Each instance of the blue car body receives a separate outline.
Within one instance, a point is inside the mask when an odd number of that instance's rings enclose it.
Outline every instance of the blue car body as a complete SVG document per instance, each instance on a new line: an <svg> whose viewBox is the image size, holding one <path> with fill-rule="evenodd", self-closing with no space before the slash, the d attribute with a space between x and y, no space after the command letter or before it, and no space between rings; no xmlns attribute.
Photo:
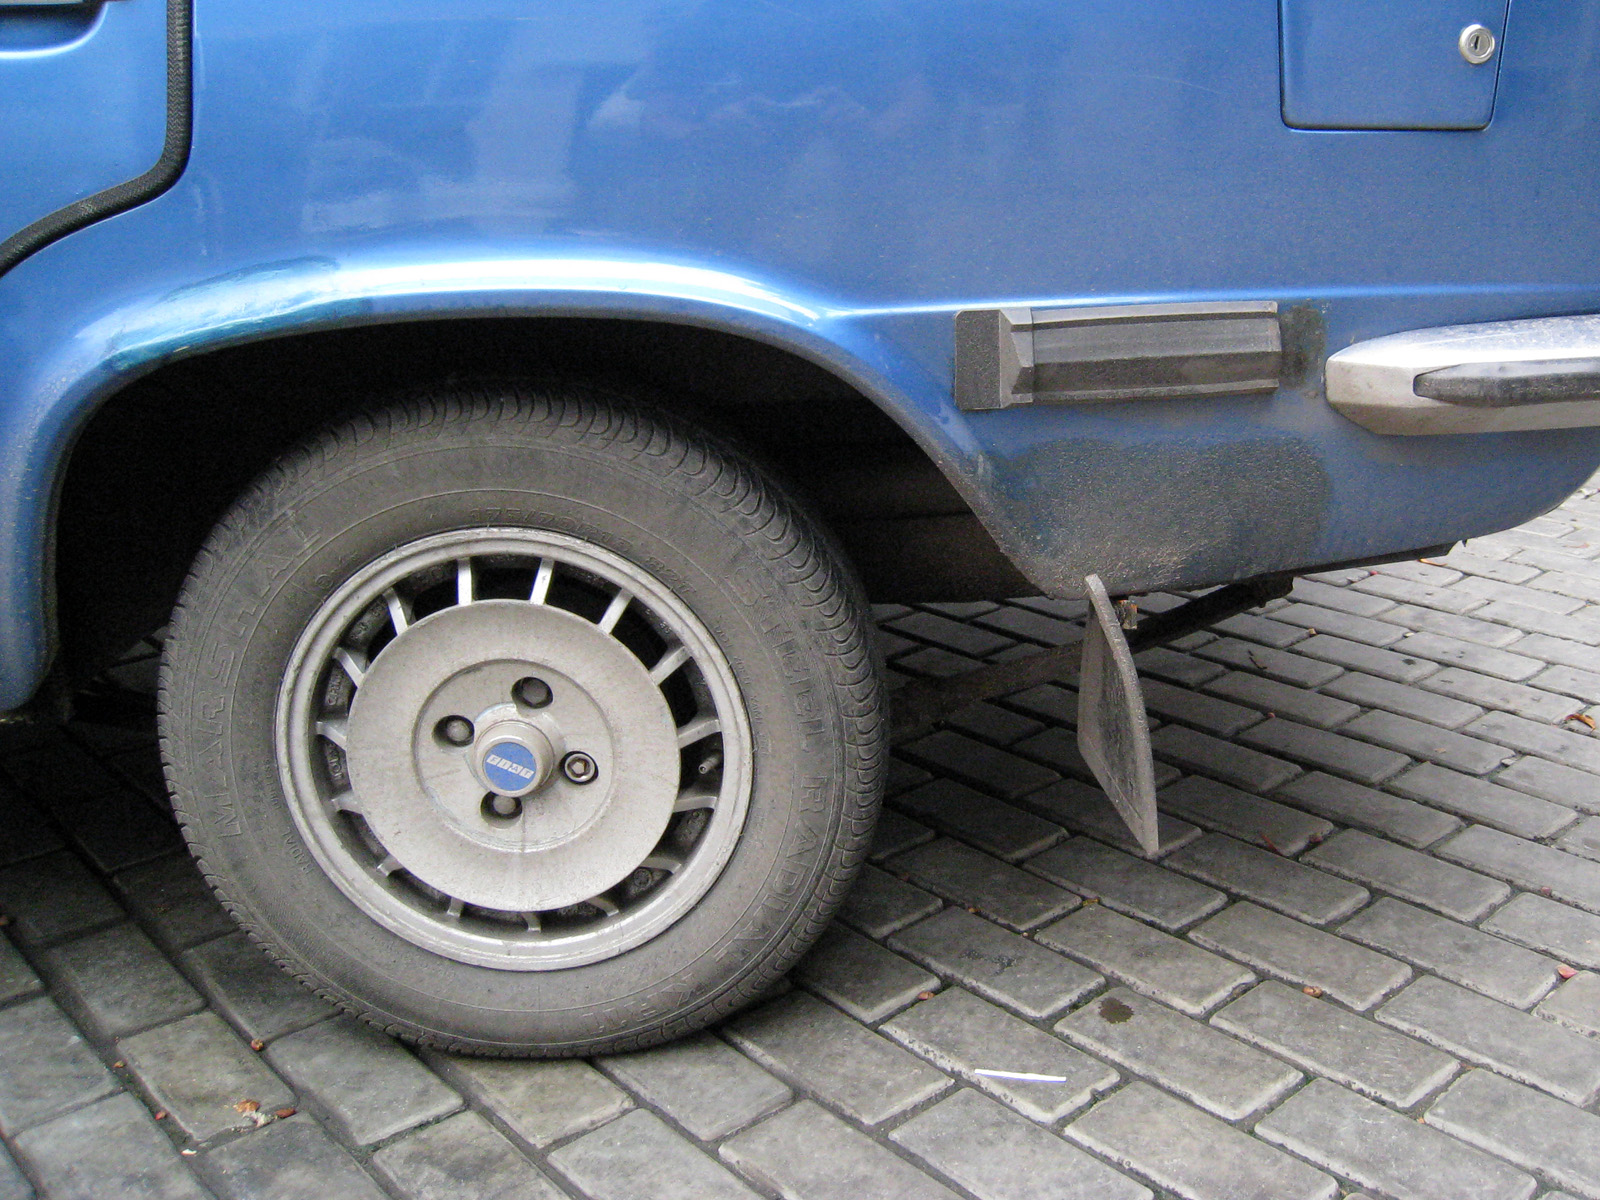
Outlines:
<svg viewBox="0 0 1600 1200"><path fill-rule="evenodd" d="M1405 330L1600 311L1600 4L1592 0L1211 0L629 0L275 1L106 0L90 4L0 6L0 87L8 128L0 149L0 363L0 708L26 703L54 654L53 549L57 502L76 440L101 406L138 378L231 346L361 325L482 318L616 318L702 327L787 350L833 374L891 417L949 480L1018 571L1039 590L1073 596L1093 571L1115 592L1191 586L1402 553L1509 526L1557 504L1600 463L1600 428L1401 437L1371 432L1326 403L1322 361L1341 347ZM976 411L957 406L955 315L962 311L1270 302L1283 317L1284 365L1270 390L1094 404L1042 403ZM1493 59L1469 64L1456 33L1477 22L1495 39ZM226 438L196 453L227 457Z"/></svg>

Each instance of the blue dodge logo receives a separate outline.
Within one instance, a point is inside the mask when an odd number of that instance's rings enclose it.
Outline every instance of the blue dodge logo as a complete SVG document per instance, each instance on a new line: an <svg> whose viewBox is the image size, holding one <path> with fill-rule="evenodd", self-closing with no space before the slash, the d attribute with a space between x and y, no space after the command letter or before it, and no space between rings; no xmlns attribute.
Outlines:
<svg viewBox="0 0 1600 1200"><path fill-rule="evenodd" d="M538 768L535 757L529 749L517 742L506 741L495 744L488 752L483 761L484 774L490 785L501 793L512 794L522 790L537 776Z"/></svg>

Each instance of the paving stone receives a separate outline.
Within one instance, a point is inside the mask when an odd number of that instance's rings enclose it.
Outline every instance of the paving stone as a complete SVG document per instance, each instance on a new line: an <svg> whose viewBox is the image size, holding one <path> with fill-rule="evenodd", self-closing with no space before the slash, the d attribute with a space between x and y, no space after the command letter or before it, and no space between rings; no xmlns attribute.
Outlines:
<svg viewBox="0 0 1600 1200"><path fill-rule="evenodd" d="M1178 1095L1227 1120L1239 1120L1272 1103L1302 1080L1298 1071L1207 1026L1125 988L1115 988L1061 1020L1055 1030L1078 1046L1158 1083Z"/></svg>
<svg viewBox="0 0 1600 1200"><path fill-rule="evenodd" d="M1017 1017L957 986L919 1003L885 1024L882 1031L942 1068L1037 1121L1052 1122L1092 1101L1093 1096L1118 1082L1117 1072ZM1040 1083L997 1078L978 1073L986 1069L1060 1076L1064 1082Z"/></svg>
<svg viewBox="0 0 1600 1200"><path fill-rule="evenodd" d="M1491 712L1469 724L1464 732L1591 773L1600 773L1600 740L1529 720L1509 713Z"/></svg>
<svg viewBox="0 0 1600 1200"><path fill-rule="evenodd" d="M1594 912L1600 912L1600 865L1574 855L1481 826L1471 826L1437 848L1440 855L1488 874Z"/></svg>
<svg viewBox="0 0 1600 1200"><path fill-rule="evenodd" d="M1318 634L1295 646L1294 653L1313 659L1403 683L1415 683L1436 670L1435 663L1409 653L1409 649L1387 650L1323 634ZM1400 644L1408 648L1413 638Z"/></svg>
<svg viewBox="0 0 1600 1200"><path fill-rule="evenodd" d="M1554 961L1494 936L1386 897L1345 923L1338 931L1341 935L1410 962L1444 978L1516 1007L1526 1008L1536 1002L1557 980Z"/></svg>
<svg viewBox="0 0 1600 1200"><path fill-rule="evenodd" d="M1550 692L1560 693L1564 696L1576 697L1590 704L1600 702L1600 674L1564 666L1551 666L1530 680L1530 686ZM1573 706L1569 700L1564 706L1570 711Z"/></svg>
<svg viewBox="0 0 1600 1200"><path fill-rule="evenodd" d="M951 776L1002 799L1015 799L1059 779L1056 772L1012 753L991 746L950 730L942 730L904 746L903 753L933 770Z"/></svg>
<svg viewBox="0 0 1600 1200"><path fill-rule="evenodd" d="M877 862L930 840L935 836L934 831L889 807L883 807L879 813L869 857L871 861Z"/></svg>
<svg viewBox="0 0 1600 1200"><path fill-rule="evenodd" d="M1320 729L1332 729L1357 715L1360 710L1358 706L1322 693L1309 691L1245 672L1231 672L1206 685L1208 691L1253 706L1269 715L1280 715Z"/></svg>
<svg viewBox="0 0 1600 1200"><path fill-rule="evenodd" d="M913 1002L919 993L939 987L938 978L882 946L842 926L833 925L794 969L794 977L862 1022L874 1023Z"/></svg>
<svg viewBox="0 0 1600 1200"><path fill-rule="evenodd" d="M0 1005L42 989L42 984L22 956L4 935L0 933Z"/></svg>
<svg viewBox="0 0 1600 1200"><path fill-rule="evenodd" d="M726 1142L720 1155L743 1174L787 1200L860 1200L864 1197L894 1197L898 1200L955 1200L955 1194L889 1150L856 1131L810 1100L802 1102ZM627 1199L660 1193L646 1190L627 1194ZM613 1200L610 1195L601 1195L596 1200ZM683 1200L700 1200L686 1194ZM615 1200L625 1200L620 1191Z"/></svg>
<svg viewBox="0 0 1600 1200"><path fill-rule="evenodd" d="M1262 719L1262 714L1252 708L1247 708L1194 691L1151 680L1143 683L1142 690L1147 710L1163 717L1182 722L1223 737L1230 737Z"/></svg>
<svg viewBox="0 0 1600 1200"><path fill-rule="evenodd" d="M1292 603L1272 613L1272 619L1304 628L1313 633L1324 633L1375 646L1386 646L1403 636L1403 630L1390 623L1318 606L1301 603Z"/></svg>
<svg viewBox="0 0 1600 1200"><path fill-rule="evenodd" d="M1078 694L1074 691L1056 684L1043 684L1002 697L1002 702L1009 707L1038 718L1045 723L1060 724L1075 728Z"/></svg>
<svg viewBox="0 0 1600 1200"><path fill-rule="evenodd" d="M1327 821L1200 776L1189 776L1162 790L1157 798L1160 806L1207 828L1231 834L1244 841L1266 846L1282 854L1293 855L1330 834L1334 827Z"/></svg>
<svg viewBox="0 0 1600 1200"><path fill-rule="evenodd" d="M1046 764L1053 769L1084 783L1095 784L1095 778L1077 744L1076 734L1064 728L1051 728L1015 744L1014 749ZM1178 777L1178 771L1158 761L1154 766L1156 783L1158 787ZM1035 807L1030 803L1039 791L1018 798L1017 802L1025 807Z"/></svg>
<svg viewBox="0 0 1600 1200"><path fill-rule="evenodd" d="M881 938L939 909L942 905L938 898L883 870L869 865L862 869L839 912L839 919L873 937Z"/></svg>
<svg viewBox="0 0 1600 1200"><path fill-rule="evenodd" d="M1503 710L1544 721L1557 721L1571 711L1571 702L1563 697L1553 696L1532 686L1513 683L1453 667L1446 667L1417 684L1421 688L1479 706Z"/></svg>
<svg viewBox="0 0 1600 1200"><path fill-rule="evenodd" d="M1375 594L1368 589L1333 586L1298 577L1293 584L1289 599L1302 606L1313 605L1363 617L1374 617L1394 607L1393 602L1380 593ZM1275 611L1282 620L1281 614L1297 605L1293 603ZM1368 583L1372 577L1365 576L1356 583Z"/></svg>
<svg viewBox="0 0 1600 1200"><path fill-rule="evenodd" d="M992 744L1008 746L1022 738L1038 732L1043 727L1040 722L989 702L978 702L959 710L945 718L945 724Z"/></svg>
<svg viewBox="0 0 1600 1200"><path fill-rule="evenodd" d="M1365 888L1310 868L1276 853L1218 834L1209 834L1169 856L1167 865L1303 921L1321 926L1355 911L1370 898Z"/></svg>
<svg viewBox="0 0 1600 1200"><path fill-rule="evenodd" d="M1537 1014L1575 1031L1596 1038L1600 1038L1600 975L1587 971L1578 973L1554 990L1534 1009Z"/></svg>
<svg viewBox="0 0 1600 1200"><path fill-rule="evenodd" d="M1417 803L1321 773L1312 773L1292 781L1279 792L1299 807L1338 823L1368 828L1415 847L1425 846L1460 828L1460 821Z"/></svg>
<svg viewBox="0 0 1600 1200"><path fill-rule="evenodd" d="M1041 1019L1082 998L1104 982L1102 976L1037 943L957 908L947 908L938 914L891 937L890 945L939 973L951 977L969 989L1030 1018Z"/></svg>
<svg viewBox="0 0 1600 1200"><path fill-rule="evenodd" d="M1279 718L1273 718L1242 733L1239 739L1258 748L1307 765L1323 768L1366 784L1380 783L1409 765L1404 755L1356 741L1337 733L1316 729ZM1268 790L1284 782L1287 776L1254 784L1262 790Z"/></svg>
<svg viewBox="0 0 1600 1200"><path fill-rule="evenodd" d="M283 971L241 932L207 942L184 955L184 961L216 1008L248 1038L267 1041L335 1014L336 1010Z"/></svg>
<svg viewBox="0 0 1600 1200"><path fill-rule="evenodd" d="M1436 610L1432 608L1400 605L1384 615L1384 620L1421 634L1429 634L1445 639L1454 646L1466 643L1496 649L1512 646L1523 636L1522 631L1486 620ZM1406 643L1392 648L1403 651L1410 648L1409 638Z"/></svg>
<svg viewBox="0 0 1600 1200"><path fill-rule="evenodd" d="M1522 583L1537 576L1539 570L1520 564L1499 561L1457 549L1437 560L1463 572L1506 583Z"/></svg>
<svg viewBox="0 0 1600 1200"><path fill-rule="evenodd" d="M0 1146L0 1200L34 1200L35 1193L32 1187L3 1146Z"/></svg>
<svg viewBox="0 0 1600 1200"><path fill-rule="evenodd" d="M112 786L103 793L84 799L60 799L53 803L41 796L55 820L95 867L109 873L135 864L171 854L183 848L182 837L169 813L157 811L146 795L118 786Z"/></svg>
<svg viewBox="0 0 1600 1200"><path fill-rule="evenodd" d="M125 916L112 897L72 854L59 852L31 859L0 871L0 911L12 917L14 934L24 944L48 943L121 920Z"/></svg>
<svg viewBox="0 0 1600 1200"><path fill-rule="evenodd" d="M1571 965L1600 969L1600 918L1536 895L1521 893L1481 923L1480 928L1549 954Z"/></svg>
<svg viewBox="0 0 1600 1200"><path fill-rule="evenodd" d="M1301 857L1306 863L1392 894L1463 921L1475 921L1509 897L1511 890L1499 881L1460 868L1353 828L1341 832Z"/></svg>
<svg viewBox="0 0 1600 1200"><path fill-rule="evenodd" d="M1155 647L1136 654L1134 658L1138 672L1141 676L1153 677L1186 687L1198 687L1222 672L1220 668L1209 662L1163 647ZM1211 643L1205 648L1209 649L1217 643Z"/></svg>
<svg viewBox="0 0 1600 1200"><path fill-rule="evenodd" d="M1073 780L1063 780L1025 798L1022 803L1030 809L1079 833L1086 834L1128 852L1143 855L1143 849L1133 839L1124 821L1101 790ZM1196 826L1158 811L1157 826L1158 844L1157 859L1200 835ZM1157 764L1158 786L1165 764Z"/></svg>
<svg viewBox="0 0 1600 1200"><path fill-rule="evenodd" d="M1453 1077L1459 1064L1449 1055L1318 998L1268 980L1217 1012L1211 1023L1294 1063L1316 1076L1326 1077L1401 1108L1411 1107Z"/></svg>
<svg viewBox="0 0 1600 1200"><path fill-rule="evenodd" d="M797 1087L807 1090L865 1124L877 1124L942 1091L950 1080L898 1046L858 1024L831 1007L803 993L792 993L736 1018L724 1029L727 1036L764 1066Z"/></svg>
<svg viewBox="0 0 1600 1200"><path fill-rule="evenodd" d="M1596 565L1586 557L1542 549L1523 549L1514 556L1514 561L1535 566L1546 572L1565 572L1593 579L1600 578L1596 571ZM1565 505L1562 511L1565 516Z"/></svg>
<svg viewBox="0 0 1600 1200"><path fill-rule="evenodd" d="M183 1016L205 1006L200 996L138 929L126 924L63 944L45 953L45 959L55 977L103 1034L114 1037Z"/></svg>
<svg viewBox="0 0 1600 1200"><path fill-rule="evenodd" d="M522 1060L482 1058L427 1052L426 1060L477 1103L486 1108L516 1136L535 1149L597 1127L633 1107L628 1095L581 1060Z"/></svg>
<svg viewBox="0 0 1600 1200"><path fill-rule="evenodd" d="M374 1154L374 1163L395 1188L410 1200L539 1200L566 1200L565 1195L540 1173L508 1140L474 1112L463 1112L403 1138Z"/></svg>
<svg viewBox="0 0 1600 1200"><path fill-rule="evenodd" d="M1583 812L1600 814L1600 777L1538 758L1524 758L1510 765L1496 777L1496 782Z"/></svg>
<svg viewBox="0 0 1600 1200"><path fill-rule="evenodd" d="M1035 854L1066 836L1061 828L1032 814L948 779L936 779L895 798L895 807L940 831L951 834L1012 862Z"/></svg>
<svg viewBox="0 0 1600 1200"><path fill-rule="evenodd" d="M908 761L897 754L891 754L885 788L887 794L893 795L932 779L933 775L922 767Z"/></svg>
<svg viewBox="0 0 1600 1200"><path fill-rule="evenodd" d="M1071 893L993 857L949 839L943 838L890 860L886 866L897 872L906 872L919 883L961 905L973 907L1010 928L1023 932L1076 907L1080 900Z"/></svg>
<svg viewBox="0 0 1600 1200"><path fill-rule="evenodd" d="M1547 570L1537 579L1530 581L1528 587L1554 592L1593 603L1600 599L1600 580L1586 577L1578 573L1559 570Z"/></svg>
<svg viewBox="0 0 1600 1200"><path fill-rule="evenodd" d="M1491 601L1473 615L1483 619L1500 622L1523 633L1539 633L1563 639L1580 641L1591 645L1600 644L1600 622L1593 619L1591 610L1581 610L1572 614L1557 614L1509 601Z"/></svg>
<svg viewBox="0 0 1600 1200"><path fill-rule="evenodd" d="M1588 1197L1600 1197L1600 1118L1484 1070L1473 1070L1462 1077L1427 1111L1427 1123Z"/></svg>
<svg viewBox="0 0 1600 1200"><path fill-rule="evenodd" d="M15 1140L16 1152L50 1200L203 1200L205 1195L173 1147L138 1101L124 1093L102 1100L20 1134Z"/></svg>
<svg viewBox="0 0 1600 1200"><path fill-rule="evenodd" d="M1169 725L1157 731L1150 740L1155 754L1186 770L1199 772L1243 788L1262 791L1271 790L1297 775L1297 768L1279 759L1181 726ZM1262 727L1258 726L1244 734L1248 739Z"/></svg>
<svg viewBox="0 0 1600 1200"><path fill-rule="evenodd" d="M1374 711L1363 714L1344 727L1345 732L1418 759L1438 764L1473 775L1486 775L1500 766L1505 756L1503 748L1426 723L1388 712Z"/></svg>
<svg viewBox="0 0 1600 1200"><path fill-rule="evenodd" d="M1388 786L1399 794L1422 801L1460 816L1526 838L1549 837L1573 823L1577 816L1571 809L1425 762L1390 781Z"/></svg>
<svg viewBox="0 0 1600 1200"><path fill-rule="evenodd" d="M1195 929L1189 935L1196 943L1235 957L1265 972L1299 986L1314 986L1355 1009L1365 1009L1406 982L1412 974L1409 968L1389 958L1246 901L1240 901Z"/></svg>
<svg viewBox="0 0 1600 1200"><path fill-rule="evenodd" d="M1600 1096L1600 1045L1575 1033L1440 979L1425 975L1377 1011L1377 1019L1476 1064L1485 1066L1581 1106Z"/></svg>
<svg viewBox="0 0 1600 1200"><path fill-rule="evenodd" d="M86 1042L48 998L40 997L0 1010L0 1062L8 1068L0 1071L0 1129L9 1135L116 1090L118 1085Z"/></svg>
<svg viewBox="0 0 1600 1200"><path fill-rule="evenodd" d="M887 628L962 654L980 658L1012 646L1012 640L968 623L934 613L924 612L913 612L885 623Z"/></svg>
<svg viewBox="0 0 1600 1200"><path fill-rule="evenodd" d="M1169 931L1177 930L1225 906L1226 898L1222 893L1169 870L1087 838L1074 838L1029 860L1027 868L1082 895L1096 898L1109 907L1149 922Z"/></svg>
<svg viewBox="0 0 1600 1200"><path fill-rule="evenodd" d="M1295 653L1230 638L1225 638L1207 645L1197 652L1207 658L1234 668L1256 671L1282 683L1304 688L1318 687L1343 673L1340 666L1303 657L1298 648L1315 638L1307 638L1296 643ZM1198 680L1191 686L1198 686L1208 680Z"/></svg>
<svg viewBox="0 0 1600 1200"><path fill-rule="evenodd" d="M1224 1001L1236 989L1255 980L1252 972L1177 938L1165 934L1093 904L1039 932L1038 941L1076 957L1143 994L1197 1017Z"/></svg>
<svg viewBox="0 0 1600 1200"><path fill-rule="evenodd" d="M1436 1130L1387 1109L1327 1080L1316 1080L1255 1126L1257 1135L1395 1200L1527 1200L1537 1188L1533 1178Z"/></svg>
<svg viewBox="0 0 1600 1200"><path fill-rule="evenodd" d="M1466 594L1481 596L1487 600L1501 600L1516 603L1554 613L1572 613L1583 607L1583 601L1511 583L1479 576L1466 579L1455 585L1455 589Z"/></svg>
<svg viewBox="0 0 1600 1200"><path fill-rule="evenodd" d="M65 844L50 827L35 805L14 793L10 788L0 785L0 868L62 848Z"/></svg>
<svg viewBox="0 0 1600 1200"><path fill-rule="evenodd" d="M1304 629L1287 626L1251 613L1242 613L1215 623L1210 628L1219 633L1280 649L1285 648L1309 636Z"/></svg>
<svg viewBox="0 0 1600 1200"><path fill-rule="evenodd" d="M205 1142L227 1131L253 1129L255 1121L236 1107L241 1101L255 1100L261 1111L270 1112L292 1104L295 1096L214 1013L200 1012L118 1042L118 1050L147 1092L195 1142Z"/></svg>
<svg viewBox="0 0 1600 1200"><path fill-rule="evenodd" d="M984 665L983 660L952 652L938 647L924 646L919 649L897 656L893 669L913 672L917 675L936 678L943 678L966 673Z"/></svg>
<svg viewBox="0 0 1600 1200"><path fill-rule="evenodd" d="M993 611L973 618L973 624L1010 636L1032 640L1050 646L1057 646L1076 642L1082 639L1082 625L1027 609L1003 606Z"/></svg>
<svg viewBox="0 0 1600 1200"><path fill-rule="evenodd" d="M1385 620L1404 623L1398 611L1418 605L1452 614L1470 612L1486 603L1482 598L1457 591L1446 584L1436 585L1399 577L1388 573L1376 573L1366 579L1355 582L1351 590L1365 593L1401 603L1388 609L1384 614Z"/></svg>
<svg viewBox="0 0 1600 1200"><path fill-rule="evenodd" d="M785 1105L791 1096L790 1089L743 1055L708 1034L698 1034L650 1050L600 1059L598 1064L614 1078L659 1109L702 1141L716 1141Z"/></svg>
<svg viewBox="0 0 1600 1200"><path fill-rule="evenodd" d="M385 1200L384 1194L348 1153L332 1141L308 1116L302 1115L274 1122L259 1131L217 1148L204 1157L208 1177L219 1196L232 1200Z"/></svg>
<svg viewBox="0 0 1600 1200"><path fill-rule="evenodd" d="M1482 708L1415 686L1402 684L1357 672L1349 672L1326 686L1326 693L1360 705L1427 722L1445 729L1455 729L1482 714Z"/></svg>
<svg viewBox="0 0 1600 1200"><path fill-rule="evenodd" d="M315 1097L350 1140L361 1146L383 1140L417 1124L448 1114L461 1106L461 1096L392 1039L354 1019L341 1016L279 1039L268 1048L269 1061L296 1086Z"/></svg>
<svg viewBox="0 0 1600 1200"><path fill-rule="evenodd" d="M236 930L237 926L218 902L190 857L184 854L140 865L118 873L114 879L122 898L142 919L157 941L171 949L183 949Z"/></svg>
<svg viewBox="0 0 1600 1200"><path fill-rule="evenodd" d="M1137 1081L1101 1102L1064 1131L1067 1137L1187 1200L1331 1200L1339 1194L1335 1180L1205 1113Z"/></svg>
<svg viewBox="0 0 1600 1200"><path fill-rule="evenodd" d="M895 1130L890 1136L896 1142L983 1200L1036 1200L1045 1196L1087 1200L1149 1200L1150 1191L1115 1171L1060 1138L965 1087Z"/></svg>

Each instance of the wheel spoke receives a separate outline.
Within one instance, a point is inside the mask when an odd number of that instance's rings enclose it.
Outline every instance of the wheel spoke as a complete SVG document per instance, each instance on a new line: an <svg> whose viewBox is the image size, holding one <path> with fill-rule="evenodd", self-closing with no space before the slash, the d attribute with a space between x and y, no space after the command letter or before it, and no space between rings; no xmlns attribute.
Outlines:
<svg viewBox="0 0 1600 1200"><path fill-rule="evenodd" d="M687 647L680 644L667 651L649 672L651 681L658 686L662 683L690 659L690 652Z"/></svg>
<svg viewBox="0 0 1600 1200"><path fill-rule="evenodd" d="M613 631L633 599L633 595L625 589L619 589L597 624L602 632L609 634Z"/></svg>
<svg viewBox="0 0 1600 1200"><path fill-rule="evenodd" d="M329 801L330 805L339 811L362 815L363 811L361 804L353 792L347 790L331 797Z"/></svg>
<svg viewBox="0 0 1600 1200"><path fill-rule="evenodd" d="M602 894L590 898L585 902L601 910L605 915L610 916L618 914L620 910L619 906L607 896Z"/></svg>
<svg viewBox="0 0 1600 1200"><path fill-rule="evenodd" d="M376 870L386 878L401 868L402 865L394 855L390 854L385 856L383 860L376 865Z"/></svg>
<svg viewBox="0 0 1600 1200"><path fill-rule="evenodd" d="M346 748L348 727L345 718L330 718L317 721L316 732L320 736L331 742L342 750Z"/></svg>
<svg viewBox="0 0 1600 1200"><path fill-rule="evenodd" d="M475 599L475 582L473 565L471 558L464 558L457 561L457 605L471 605Z"/></svg>
<svg viewBox="0 0 1600 1200"><path fill-rule="evenodd" d="M542 920L540 914L536 911L527 911L520 914L526 928L531 932L540 932L542 929Z"/></svg>
<svg viewBox="0 0 1600 1200"><path fill-rule="evenodd" d="M541 558L536 572L529 599L532 604L542 605L546 603L553 578L554 568L552 560L548 558Z"/></svg>
<svg viewBox="0 0 1600 1200"><path fill-rule="evenodd" d="M691 721L677 729L677 743L680 749L684 748L713 734L720 732L721 728L720 720L714 716L705 716Z"/></svg>
<svg viewBox="0 0 1600 1200"><path fill-rule="evenodd" d="M406 631L412 623L413 615L410 602L400 595L395 588L390 588L383 595L389 612L395 635L398 636Z"/></svg>
<svg viewBox="0 0 1600 1200"><path fill-rule="evenodd" d="M714 808L719 798L716 792L692 786L680 792L674 804L673 813L680 813Z"/></svg>
<svg viewBox="0 0 1600 1200"><path fill-rule="evenodd" d="M675 874L683 865L683 860L678 856L667 853L657 852L646 857L640 865L648 869L664 871L669 874Z"/></svg>
<svg viewBox="0 0 1600 1200"><path fill-rule="evenodd" d="M449 919L460 922L464 905L462 900L457 897L451 897L444 913Z"/></svg>
<svg viewBox="0 0 1600 1200"><path fill-rule="evenodd" d="M351 651L341 646L334 649L334 657L349 678L353 686L359 689L365 678L369 663L365 656Z"/></svg>

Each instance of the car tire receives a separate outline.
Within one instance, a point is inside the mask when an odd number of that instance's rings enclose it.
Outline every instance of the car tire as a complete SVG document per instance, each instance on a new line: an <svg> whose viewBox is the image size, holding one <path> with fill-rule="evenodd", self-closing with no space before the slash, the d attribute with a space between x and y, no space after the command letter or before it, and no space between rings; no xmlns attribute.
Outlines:
<svg viewBox="0 0 1600 1200"><path fill-rule="evenodd" d="M173 617L161 675L160 740L177 815L204 875L230 912L271 957L315 991L375 1025L421 1044L485 1054L559 1056L638 1049L702 1027L768 991L825 927L864 857L876 815L886 752L879 679L861 592L820 528L747 459L702 433L626 398L583 386L488 385L410 399L339 424L281 459L222 518L197 558Z"/></svg>

